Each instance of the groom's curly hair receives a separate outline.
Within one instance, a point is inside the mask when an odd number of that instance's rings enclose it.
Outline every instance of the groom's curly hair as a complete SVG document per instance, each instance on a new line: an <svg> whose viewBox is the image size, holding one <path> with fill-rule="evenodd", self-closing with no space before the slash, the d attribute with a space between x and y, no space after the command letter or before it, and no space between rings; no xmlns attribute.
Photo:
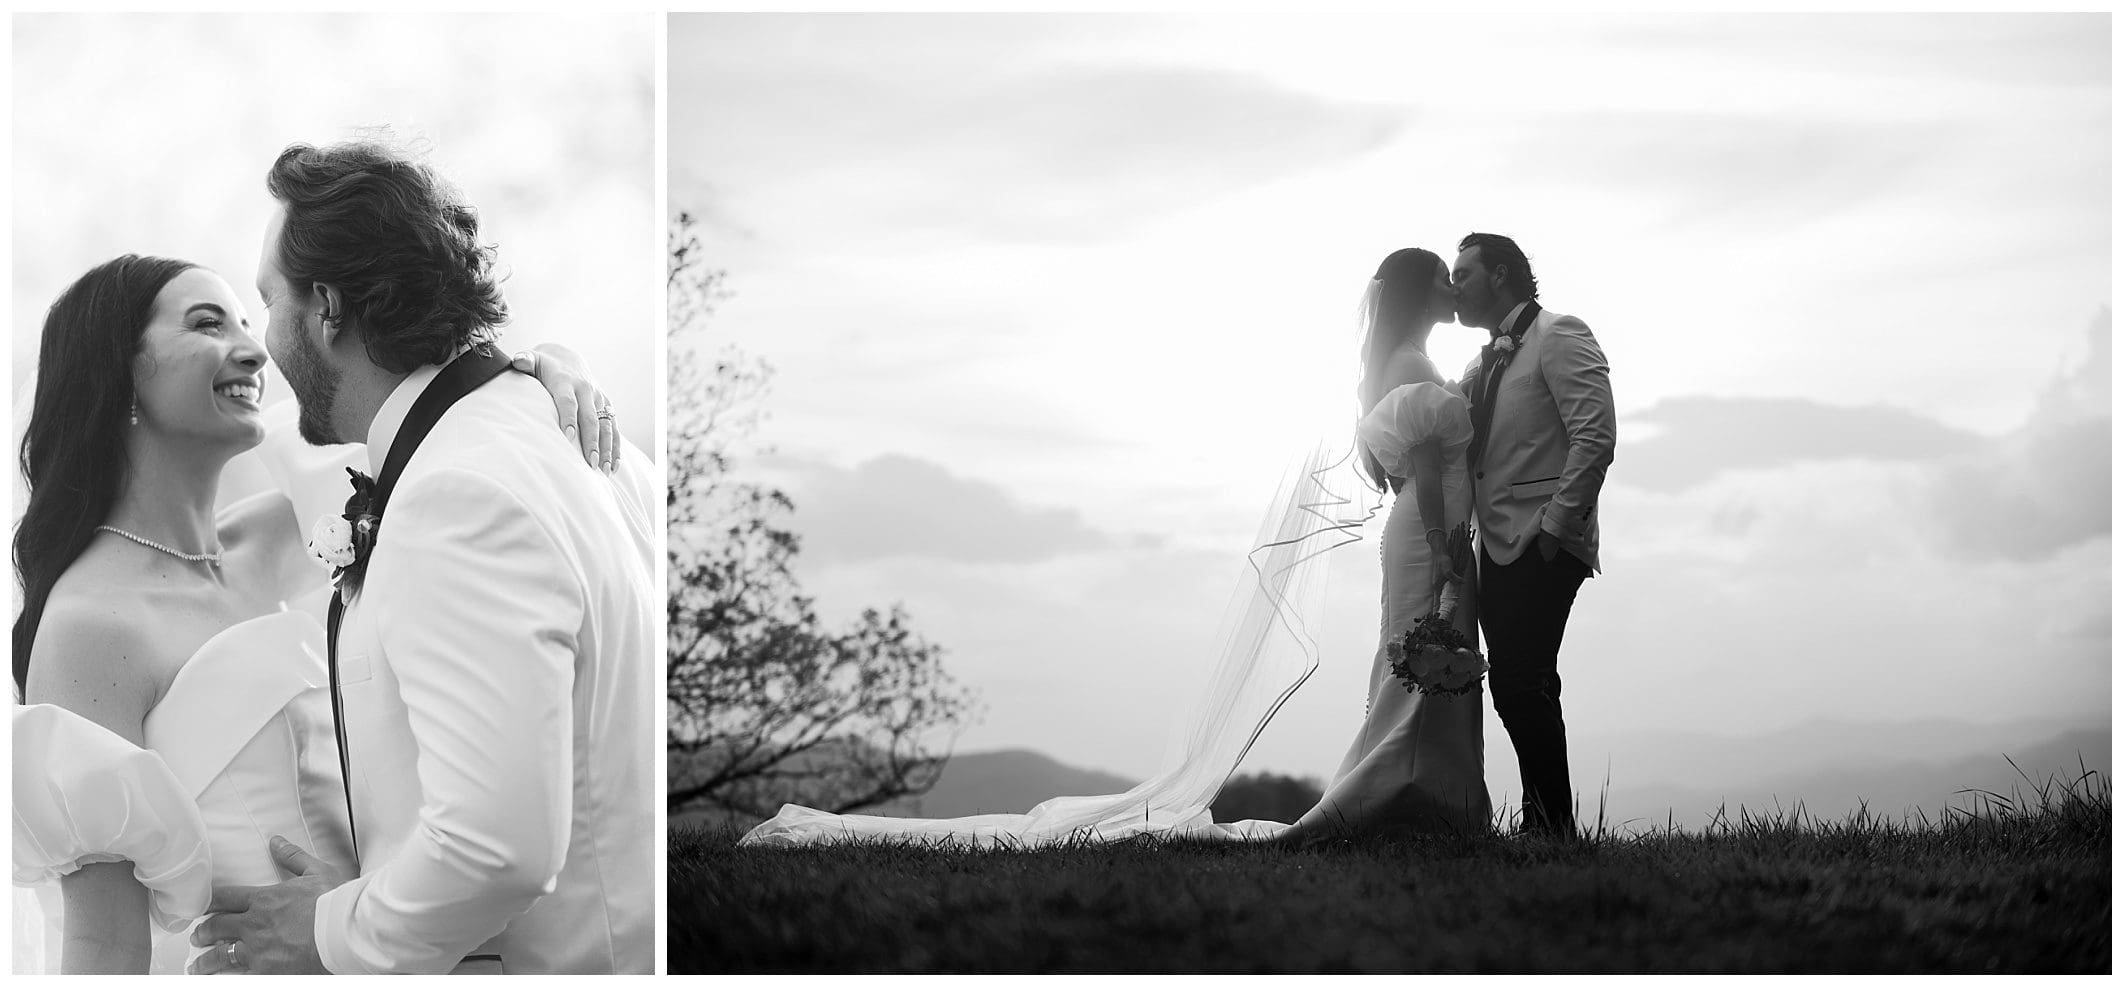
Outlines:
<svg viewBox="0 0 2124 987"><path fill-rule="evenodd" d="M321 148L299 143L284 149L267 173L267 190L287 208L277 247L280 268L299 291L319 283L336 287L360 330L370 360L396 374L446 361L467 345L492 339L509 316L493 268L493 248L479 244L477 215L431 167L376 140L361 139Z"/></svg>
<svg viewBox="0 0 2124 987"><path fill-rule="evenodd" d="M1506 288L1523 301L1538 301L1538 284L1524 253L1511 238L1497 234L1481 233L1470 233L1460 241L1458 249L1464 251L1472 246L1480 248L1480 256L1486 266L1493 267L1501 265L1506 268Z"/></svg>

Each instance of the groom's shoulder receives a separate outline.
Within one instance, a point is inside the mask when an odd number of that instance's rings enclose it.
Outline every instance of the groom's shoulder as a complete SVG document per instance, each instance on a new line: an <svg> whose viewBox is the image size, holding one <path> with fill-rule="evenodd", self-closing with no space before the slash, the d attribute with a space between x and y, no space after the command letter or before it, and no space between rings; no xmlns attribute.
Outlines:
<svg viewBox="0 0 2124 987"><path fill-rule="evenodd" d="M521 494L539 489L568 466L592 472L561 430L549 395L533 378L513 372L507 372L457 401L431 429L402 475L394 503L410 488L425 485L445 474L481 478Z"/></svg>
<svg viewBox="0 0 2124 987"><path fill-rule="evenodd" d="M1563 349L1575 349L1590 345L1597 348L1598 344L1588 323L1578 316L1551 311L1546 313L1551 317L1543 323L1543 335L1558 341ZM1544 346L1544 350L1559 348L1554 346Z"/></svg>
<svg viewBox="0 0 2124 987"><path fill-rule="evenodd" d="M1547 327L1552 331L1573 332L1590 332L1588 324L1578 316L1548 310L1552 318Z"/></svg>

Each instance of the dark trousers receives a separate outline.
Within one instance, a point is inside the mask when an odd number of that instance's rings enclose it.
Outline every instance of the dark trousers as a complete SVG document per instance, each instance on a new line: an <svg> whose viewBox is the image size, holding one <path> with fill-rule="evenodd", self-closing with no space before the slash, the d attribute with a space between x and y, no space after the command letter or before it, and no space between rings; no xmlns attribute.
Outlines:
<svg viewBox="0 0 2124 987"><path fill-rule="evenodd" d="M1513 741L1524 791L1523 826L1568 837L1575 835L1565 727L1560 706L1561 681L1556 666L1567 619L1580 585L1591 574L1587 564L1561 548L1552 560L1543 560L1539 544L1531 545L1511 564L1500 564L1483 551L1479 579L1479 622L1490 651L1489 685L1497 715Z"/></svg>

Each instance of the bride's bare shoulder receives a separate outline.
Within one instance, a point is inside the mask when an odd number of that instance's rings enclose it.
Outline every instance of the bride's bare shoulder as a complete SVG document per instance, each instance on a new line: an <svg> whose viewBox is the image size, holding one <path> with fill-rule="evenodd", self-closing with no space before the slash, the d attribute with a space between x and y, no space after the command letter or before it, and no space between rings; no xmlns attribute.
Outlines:
<svg viewBox="0 0 2124 987"><path fill-rule="evenodd" d="M171 670L159 642L152 608L144 604L137 581L91 551L63 574L48 598L37 627L25 691L26 702L55 704L87 718L139 745L145 716L166 686Z"/></svg>

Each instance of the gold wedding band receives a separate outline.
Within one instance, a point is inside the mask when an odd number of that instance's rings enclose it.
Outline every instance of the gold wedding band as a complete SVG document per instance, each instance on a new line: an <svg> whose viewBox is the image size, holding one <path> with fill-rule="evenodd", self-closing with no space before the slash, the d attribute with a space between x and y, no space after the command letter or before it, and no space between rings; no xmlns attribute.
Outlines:
<svg viewBox="0 0 2124 987"><path fill-rule="evenodd" d="M237 942L233 940L227 943L225 949L227 961L230 967L235 967L239 965L236 956L236 950Z"/></svg>

